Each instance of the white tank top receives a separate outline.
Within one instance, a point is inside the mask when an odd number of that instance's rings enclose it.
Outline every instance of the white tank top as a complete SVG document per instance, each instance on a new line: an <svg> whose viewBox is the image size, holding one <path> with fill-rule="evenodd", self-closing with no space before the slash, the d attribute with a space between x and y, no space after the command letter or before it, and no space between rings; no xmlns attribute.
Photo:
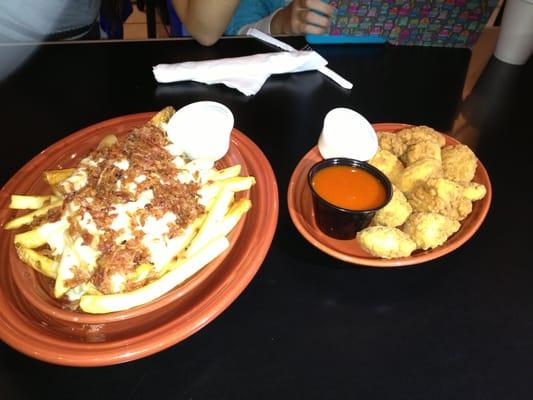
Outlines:
<svg viewBox="0 0 533 400"><path fill-rule="evenodd" d="M40 41L46 36L89 26L98 18L101 0L0 0L0 41ZM75 35L69 39L76 39ZM82 32L76 36L82 36Z"/></svg>

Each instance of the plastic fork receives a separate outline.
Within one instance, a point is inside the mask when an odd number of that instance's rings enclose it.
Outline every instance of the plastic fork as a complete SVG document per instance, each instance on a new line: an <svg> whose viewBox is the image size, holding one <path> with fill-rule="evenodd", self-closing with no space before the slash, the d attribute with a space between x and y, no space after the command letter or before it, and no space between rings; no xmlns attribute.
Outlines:
<svg viewBox="0 0 533 400"><path fill-rule="evenodd" d="M269 35L254 28L250 28L247 32L247 36L248 35L272 45L280 49L293 52L298 50L287 44ZM353 88L353 84L326 66L318 68L318 71L332 80L342 87L349 90ZM308 51L306 50L314 51L308 44L300 50Z"/></svg>

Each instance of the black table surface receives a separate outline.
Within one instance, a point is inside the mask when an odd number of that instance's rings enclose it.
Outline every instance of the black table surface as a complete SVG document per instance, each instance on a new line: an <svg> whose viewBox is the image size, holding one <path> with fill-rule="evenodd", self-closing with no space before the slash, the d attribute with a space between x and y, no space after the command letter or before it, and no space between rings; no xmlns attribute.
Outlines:
<svg viewBox="0 0 533 400"><path fill-rule="evenodd" d="M108 367L82 368L52 365L27 357L0 342L0 399L70 398L181 399L295 398L318 399L529 399L533 397L533 269L530 258L533 187L531 183L532 128L529 119L531 111L532 63L518 68L492 59L468 99L462 102L462 93L471 51L458 49L381 46L316 46L329 61L331 68L355 83L354 90L345 91L317 72L271 77L257 95L248 97L226 87L191 83L157 85L150 68L157 63L248 55L273 50L252 39L225 39L208 49L188 40L51 44L36 48L22 45L0 47L1 184L41 150L78 129L115 116L157 110L169 104L177 108L197 100L214 100L226 104L234 113L236 127L252 139L270 160L279 185L280 212L277 230L268 255L250 285L228 309L199 332L180 343L144 359ZM286 202L287 187L291 173L302 156L316 143L325 113L338 106L354 108L373 122L399 122L428 125L453 135L471 145L488 170L494 190L490 212L478 232L458 250L439 259L411 267L395 269L366 268L336 260L313 247L298 232L289 218ZM304 44L301 38L284 38L298 48Z"/></svg>

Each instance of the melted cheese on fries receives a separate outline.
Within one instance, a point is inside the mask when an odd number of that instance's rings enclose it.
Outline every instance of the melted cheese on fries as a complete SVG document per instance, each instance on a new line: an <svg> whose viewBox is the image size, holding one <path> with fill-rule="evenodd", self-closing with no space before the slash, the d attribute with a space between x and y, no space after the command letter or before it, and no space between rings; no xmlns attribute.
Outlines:
<svg viewBox="0 0 533 400"><path fill-rule="evenodd" d="M180 144L171 142L162 128L165 123L157 123L157 115L149 124L135 129L121 140L106 139L106 143L91 152L66 179L62 179L53 186L56 196L62 200L57 207L34 213L37 217L19 217L5 226L12 230L23 224L41 222L34 230L16 235L15 243L20 249L18 256L37 270L44 264L34 258L47 256L29 249L44 249L52 258L46 275L55 274L54 296L58 298L65 296L72 301L82 299L84 295L97 296L81 303L89 306L88 312L106 312L124 309L128 296L114 306L111 295L131 293L132 306L144 302L142 292L134 293L150 283L150 299L159 291L168 290L167 273L178 265L196 265L193 273L227 247L225 236L249 207L249 199L234 200L234 192L248 189L256 181L251 177L238 177L241 168L237 166L218 171L211 160L197 159L192 161L178 151ZM218 243L194 262L187 262L213 242Z"/></svg>

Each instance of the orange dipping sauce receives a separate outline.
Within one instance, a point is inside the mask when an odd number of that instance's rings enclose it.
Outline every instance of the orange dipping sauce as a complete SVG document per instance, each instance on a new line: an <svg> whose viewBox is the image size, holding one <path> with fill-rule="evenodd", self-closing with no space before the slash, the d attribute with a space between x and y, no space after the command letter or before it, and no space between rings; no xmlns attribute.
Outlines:
<svg viewBox="0 0 533 400"><path fill-rule="evenodd" d="M351 166L341 165L333 165L319 170L312 178L311 182L314 190L321 198L334 205L342 208L357 211L372 209L383 205L386 199L386 189L379 179L363 169Z"/></svg>

